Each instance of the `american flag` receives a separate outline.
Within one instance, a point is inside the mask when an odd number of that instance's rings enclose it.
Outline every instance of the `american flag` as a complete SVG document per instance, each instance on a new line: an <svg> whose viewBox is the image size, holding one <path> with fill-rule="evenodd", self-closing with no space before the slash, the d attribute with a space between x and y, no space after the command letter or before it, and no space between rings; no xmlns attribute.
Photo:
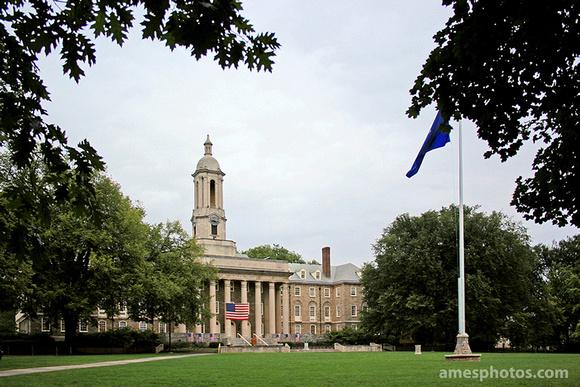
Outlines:
<svg viewBox="0 0 580 387"><path fill-rule="evenodd" d="M225 314L225 319L236 320L249 320L249 303L242 303L238 304L234 303L226 303Z"/></svg>

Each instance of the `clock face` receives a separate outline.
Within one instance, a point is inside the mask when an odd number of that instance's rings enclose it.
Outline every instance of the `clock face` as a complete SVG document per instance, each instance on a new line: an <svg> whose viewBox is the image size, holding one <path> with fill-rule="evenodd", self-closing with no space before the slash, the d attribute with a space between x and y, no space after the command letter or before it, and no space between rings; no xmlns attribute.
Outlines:
<svg viewBox="0 0 580 387"><path fill-rule="evenodd" d="M211 225L218 225L220 220L218 216L214 214L213 214L209 216L209 220Z"/></svg>

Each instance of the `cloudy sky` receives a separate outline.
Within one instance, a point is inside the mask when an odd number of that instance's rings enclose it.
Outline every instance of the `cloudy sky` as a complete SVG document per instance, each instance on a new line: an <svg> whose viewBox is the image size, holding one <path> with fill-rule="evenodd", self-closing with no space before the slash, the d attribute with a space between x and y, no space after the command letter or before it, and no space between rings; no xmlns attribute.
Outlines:
<svg viewBox="0 0 580 387"><path fill-rule="evenodd" d="M72 143L87 138L106 160L110 176L121 184L123 191L146 209L148 222L179 219L189 232L193 198L192 176L196 163L203 155L203 142L209 133L214 145L214 154L226 174L224 192L229 239L236 240L239 251L261 244L278 243L309 258L320 258L321 246L331 246L333 264L349 262L360 264L373 259L371 246L398 214L407 213L414 215L458 202L456 132L452 133L452 145L428 154L419 174L411 179L405 177L434 117L434 108L424 110L418 119L408 119L404 113L410 102L409 90L433 45L432 36L443 26L450 12L437 1L341 1L326 2L253 0L244 2L244 15L251 20L258 31L274 31L282 45L277 57L273 73L255 73L245 69L223 70L209 58L197 62L183 50L171 51L159 43L141 40L139 31L134 31L122 49L102 38L97 43L97 64L86 71L87 75L78 85L63 76L57 54L43 60L40 67L53 98L48 107L51 121L64 127ZM464 197L467 205L480 205L483 211L499 210L524 223L535 243L549 243L577 233L577 229L527 223L509 206L516 176L530 176L533 145L505 163L483 159L486 143L476 138L474 125L464 121Z"/></svg>

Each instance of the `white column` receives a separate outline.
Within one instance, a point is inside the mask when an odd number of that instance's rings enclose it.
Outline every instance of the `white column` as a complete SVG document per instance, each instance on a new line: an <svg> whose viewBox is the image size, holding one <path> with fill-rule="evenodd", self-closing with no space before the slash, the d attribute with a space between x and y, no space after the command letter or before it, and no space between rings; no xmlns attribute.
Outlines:
<svg viewBox="0 0 580 387"><path fill-rule="evenodd" d="M210 317L210 321L209 325L210 333L220 333L217 325L216 302L216 281L210 281L209 289Z"/></svg>
<svg viewBox="0 0 580 387"><path fill-rule="evenodd" d="M231 291L230 287L231 285L230 280L224 280L224 315L225 317L225 310L226 306L225 304L231 302ZM224 322L225 327L224 328L225 336L227 337L231 337L231 320L224 317Z"/></svg>
<svg viewBox="0 0 580 387"><path fill-rule="evenodd" d="M261 296L261 291L262 283L259 281L255 281L255 298L254 296L255 305L254 309L255 319L254 326L255 324L254 332L258 337L262 337L262 332L261 327L262 323Z"/></svg>
<svg viewBox="0 0 580 387"><path fill-rule="evenodd" d="M206 180L205 176L202 175L200 183L200 189L201 197L200 208L205 208L206 198Z"/></svg>
<svg viewBox="0 0 580 387"><path fill-rule="evenodd" d="M247 303L247 281L242 279L241 284L241 303ZM249 329L248 320L242 320L241 328L243 337L248 338L250 335Z"/></svg>
<svg viewBox="0 0 580 387"><path fill-rule="evenodd" d="M222 197L222 184L223 180L219 176L216 180L216 207L221 209L223 208Z"/></svg>
<svg viewBox="0 0 580 387"><path fill-rule="evenodd" d="M269 328L268 333L272 335L276 333L276 309L275 304L276 306L275 293L275 283L270 281L269 286L269 295L268 300L269 304L268 309L269 314L268 323Z"/></svg>
<svg viewBox="0 0 580 387"><path fill-rule="evenodd" d="M289 321L289 288L288 284L283 284L281 285L282 289L282 310L283 314L282 327L282 333L286 334L290 333L289 326L290 326Z"/></svg>

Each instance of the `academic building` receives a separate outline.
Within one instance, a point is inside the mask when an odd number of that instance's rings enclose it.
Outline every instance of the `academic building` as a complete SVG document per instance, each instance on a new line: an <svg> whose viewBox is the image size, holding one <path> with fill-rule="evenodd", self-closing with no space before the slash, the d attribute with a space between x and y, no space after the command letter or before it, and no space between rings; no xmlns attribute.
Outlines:
<svg viewBox="0 0 580 387"><path fill-rule="evenodd" d="M360 284L360 269L351 263L332 267L330 247L322 248L321 264L298 264L272 260L252 259L237 252L235 241L226 239L226 219L223 198L225 174L212 154L212 144L208 136L204 145L205 153L198 163L194 174L194 207L192 217L193 235L205 251L203 261L218 268L218 280L210 283L207 290L209 297L211 318L195 327L196 340L211 340L243 336L247 339L254 336L271 338L276 337L292 337L298 339L305 334L319 335L349 326L357 329L360 319L359 315L362 305L362 290ZM249 304L249 318L245 320L226 319L225 306L230 303Z"/></svg>
<svg viewBox="0 0 580 387"><path fill-rule="evenodd" d="M225 174L212 154L212 144L208 136L204 145L205 151L193 174L194 196L194 206L191 219L193 236L205 252L201 261L218 268L218 279L209 283L206 289L209 300L210 318L194 327L194 332L187 332L185 325L176 327L173 332L186 334L194 341L205 341L250 340L254 338L300 340L303 335L319 335L349 327L357 329L363 302L360 281L360 268L352 264L331 266L330 247L322 247L321 264L299 264L273 260L253 259L238 253L235 241L227 239L223 194ZM112 319L103 312L98 310L95 314L96 326L82 321L78 332L101 331L129 326L141 330L151 329L161 334L167 331L167 325L160 322L152 324L130 321L125 311ZM41 317L39 321L30 321L25 315L17 315L17 327L20 332L51 332L56 335L62 334L64 327L53 327ZM226 309L243 305L245 319L239 319Z"/></svg>

